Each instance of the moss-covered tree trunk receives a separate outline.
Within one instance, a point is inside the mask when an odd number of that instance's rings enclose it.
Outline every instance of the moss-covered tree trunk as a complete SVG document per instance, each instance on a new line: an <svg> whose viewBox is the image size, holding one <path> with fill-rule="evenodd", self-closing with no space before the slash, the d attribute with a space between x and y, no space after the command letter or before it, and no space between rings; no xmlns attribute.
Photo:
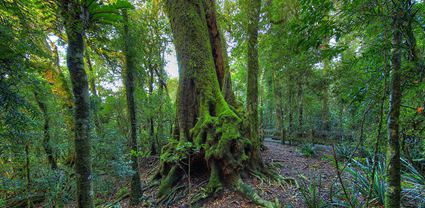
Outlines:
<svg viewBox="0 0 425 208"><path fill-rule="evenodd" d="M259 72L258 51L258 36L260 12L261 4L261 0L249 0L248 12L248 25L247 29L248 43L248 49L247 71L248 69L247 78L247 97L246 106L247 122L249 126L249 136L252 141L254 146L257 150L253 151L253 160L259 160L259 155L260 139L258 133L259 124L258 117L258 94L259 90L258 83Z"/></svg>
<svg viewBox="0 0 425 208"><path fill-rule="evenodd" d="M87 76L84 67L84 32L83 11L87 12L86 8L84 8L78 3L73 1L61 0L61 6L62 16L64 17L66 33L68 38L67 59L68 70L70 74L74 99L74 104L75 108L74 119L75 126L74 130L75 134L75 169L77 181L77 205L81 208L89 208L94 207L93 200L92 179L93 177L91 172L92 164L90 150L91 149L90 142L90 107L88 83Z"/></svg>
<svg viewBox="0 0 425 208"><path fill-rule="evenodd" d="M261 199L250 187L243 183L239 174L247 169L246 163L251 160L251 154L254 149L250 139L244 136L246 131L242 124L242 118L236 114L223 95L220 84L213 55L206 14L206 2L202 0L166 0L165 5L172 29L179 68L179 82L176 105L176 122L174 137L163 149L161 157L161 165L159 175L161 182L158 197L163 198L169 193L179 180L188 166L196 163L198 167L204 165L209 174L209 180L206 191L210 194L214 193L222 189L223 185L229 184L248 196L257 203L266 206L272 204Z"/></svg>
<svg viewBox="0 0 425 208"><path fill-rule="evenodd" d="M130 125L130 137L131 159L132 163L131 165L133 172L131 179L130 204L135 205L139 203L141 199L142 195L141 185L137 155L138 150L137 139L137 129L136 108L134 96L135 89L134 78L135 69L134 58L134 54L133 50L131 46L131 38L129 30L128 14L126 9L124 9L123 12L124 28L123 32L124 46L125 64L124 74L123 74L126 93L128 118Z"/></svg>
<svg viewBox="0 0 425 208"><path fill-rule="evenodd" d="M390 108L388 120L388 138L387 161L387 176L386 180L388 184L385 195L385 207L390 208L396 208L400 207L401 189L400 154L399 127L399 122L401 99L401 61L402 39L401 29L403 25L402 16L399 15L403 13L403 0L396 1L393 1L392 24L392 49L391 66L392 80L390 98Z"/></svg>
<svg viewBox="0 0 425 208"><path fill-rule="evenodd" d="M206 0L205 7L205 11L210 41L216 72L219 83L220 88L222 91L226 101L233 107L236 108L240 107L238 102L237 102L234 94L232 88L230 70L226 48L226 42L224 36L219 27L217 20L215 6L216 8L215 0Z"/></svg>

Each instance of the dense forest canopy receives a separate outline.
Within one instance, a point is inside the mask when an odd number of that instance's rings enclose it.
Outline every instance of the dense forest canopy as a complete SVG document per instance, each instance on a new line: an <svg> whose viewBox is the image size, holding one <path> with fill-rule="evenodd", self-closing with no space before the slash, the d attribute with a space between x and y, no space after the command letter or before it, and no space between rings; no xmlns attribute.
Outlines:
<svg viewBox="0 0 425 208"><path fill-rule="evenodd" d="M119 0L2 0L0 8L0 207L258 207L425 207L425 2L420 0Z"/></svg>

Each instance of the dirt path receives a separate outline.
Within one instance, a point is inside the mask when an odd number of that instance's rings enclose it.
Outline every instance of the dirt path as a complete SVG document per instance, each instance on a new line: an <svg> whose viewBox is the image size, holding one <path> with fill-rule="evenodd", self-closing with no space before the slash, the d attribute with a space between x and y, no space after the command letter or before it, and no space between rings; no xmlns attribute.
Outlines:
<svg viewBox="0 0 425 208"><path fill-rule="evenodd" d="M328 199L329 188L334 179L334 169L331 164L329 155L331 155L330 149L325 146L318 146L319 151L317 155L313 157L304 157L299 151L296 146L285 145L269 142L265 142L267 150L262 152L263 160L267 163L276 162L281 164L280 173L282 176L296 179L300 183L304 177L304 179L309 179L316 178L317 180L321 179L321 195L326 199ZM300 193L295 185L291 185L279 186L271 184L263 183L256 179L251 179L248 182L257 188L262 196L270 200L278 199L281 203L283 205L295 207L306 207ZM205 207L217 208L222 207L256 207L256 206L232 191L226 190L224 194L216 199L210 201Z"/></svg>
<svg viewBox="0 0 425 208"><path fill-rule="evenodd" d="M296 146L284 145L275 142L265 141L266 150L262 152L263 160L267 163L280 163L279 173L283 176L296 179L301 186L303 179L311 180L312 178L321 179L320 193L325 199L329 199L329 188L335 178L335 171L331 163L331 154L329 147L318 145L318 154L313 157L305 157L301 154ZM263 198L271 200L278 199L284 207L306 207L304 201L300 192L294 184L288 184L281 186L260 181L254 177L245 181L255 187ZM256 207L253 203L228 188L226 188L221 194L215 198L209 199L204 205L204 207L215 208L223 208ZM192 193L196 193L200 189L203 182L209 178L205 177L198 177L192 181ZM189 207L186 203L193 194L189 194L189 196L180 200L174 207ZM142 167L142 175L148 176L147 170L153 170L147 167ZM151 198L155 198L156 190L144 194ZM152 166L158 163L151 160L143 164L147 166ZM125 208L127 204L127 200L123 200L121 205ZM150 204L151 207L156 205Z"/></svg>

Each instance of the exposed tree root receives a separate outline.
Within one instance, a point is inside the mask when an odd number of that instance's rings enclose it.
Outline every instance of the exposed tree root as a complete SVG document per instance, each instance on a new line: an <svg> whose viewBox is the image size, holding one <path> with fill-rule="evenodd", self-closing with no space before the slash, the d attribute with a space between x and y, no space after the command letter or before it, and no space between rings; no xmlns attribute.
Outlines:
<svg viewBox="0 0 425 208"><path fill-rule="evenodd" d="M175 186L172 187L170 191L161 197L158 201L161 204L163 204L167 206L167 207L171 206L174 202L179 200L183 198L187 195L188 185L183 183L184 184L179 184Z"/></svg>
<svg viewBox="0 0 425 208"><path fill-rule="evenodd" d="M158 197L159 201L168 203L173 198L175 198L176 187L181 188L177 184L181 179L186 170L193 166L194 161L201 161L206 167L209 172L209 178L207 186L204 190L193 197L192 202L197 203L203 201L208 197L213 196L222 191L225 185L233 187L240 193L257 204L264 207L278 207L278 203L267 201L261 198L255 190L255 189L243 182L240 175L245 172L250 173L250 170L259 170L264 168L258 152L253 152L260 149L257 141L252 141L246 136L248 131L242 120L225 101L219 91L204 96L205 100L200 100L199 114L197 122L190 131L190 135L186 135L182 132L178 135L178 139L173 140L162 149L160 170L157 178L161 178L161 183L159 188ZM264 174L264 177L274 177L278 174ZM259 156L254 158L254 155Z"/></svg>
<svg viewBox="0 0 425 208"><path fill-rule="evenodd" d="M262 169L251 170L249 173L260 181L260 183L265 183L272 184L274 183L280 186L286 185L287 184L296 186L298 189L299 185L295 178L289 177L285 177L276 172L276 167L270 164L268 165Z"/></svg>
<svg viewBox="0 0 425 208"><path fill-rule="evenodd" d="M247 184L243 182L241 178L239 177L237 178L236 178L233 184L233 187L241 194L247 198L253 201L254 203L263 207L270 208L274 208L281 207L279 202L276 197L275 202L272 202L265 200L261 197L258 194L254 188Z"/></svg>

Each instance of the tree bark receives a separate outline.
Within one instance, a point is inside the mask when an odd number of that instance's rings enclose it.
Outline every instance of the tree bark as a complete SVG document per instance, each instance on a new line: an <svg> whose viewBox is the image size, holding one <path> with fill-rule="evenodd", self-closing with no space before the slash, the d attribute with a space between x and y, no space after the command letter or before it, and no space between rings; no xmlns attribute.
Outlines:
<svg viewBox="0 0 425 208"><path fill-rule="evenodd" d="M298 87L297 91L298 103L298 128L300 132L303 132L303 111L304 107L303 100L303 88L302 79L300 76L299 80L300 79L297 83Z"/></svg>
<svg viewBox="0 0 425 208"><path fill-rule="evenodd" d="M134 79L135 67L133 58L134 54L131 45L131 37L128 24L129 24L128 17L127 9L123 9L124 30L123 28L124 47L125 63L124 78L126 93L127 105L128 117L130 124L130 141L132 168L134 172L131 179L130 204L135 205L139 204L142 194L138 160L137 155L138 151L137 138L137 127L136 108L134 96L135 87L134 83Z"/></svg>
<svg viewBox="0 0 425 208"><path fill-rule="evenodd" d="M289 75L288 88L288 103L287 107L288 117L288 124L289 122L288 129L289 143L291 143L291 141L293 138L294 129L293 108L293 102L294 92L292 80L292 75Z"/></svg>
<svg viewBox="0 0 425 208"><path fill-rule="evenodd" d="M75 113L74 116L75 126L74 130L75 134L75 167L77 182L77 205L81 208L89 208L94 207L93 201L92 178L92 164L90 152L90 139L89 135L90 131L90 106L88 85L87 76L84 69L84 24L82 18L82 10L87 11L79 4L72 1L62 0L61 8L65 23L65 27L68 39L67 60L68 69L70 74L74 98Z"/></svg>
<svg viewBox="0 0 425 208"><path fill-rule="evenodd" d="M176 127L175 136L176 140L172 140L163 148L160 171L158 176L161 180L158 197L162 199L172 190L173 186L178 182L188 165L193 165L197 161L204 164L210 175L206 190L209 195L220 191L225 183L232 185L242 192L247 192L246 185L241 182L239 174L247 168L247 164L251 159L250 155L254 149L250 140L244 135L245 129L241 119L226 101L221 90L213 56L209 30L205 10L205 0L166 0L165 5L171 25L179 68L179 84L176 105ZM249 192L250 196L257 204L270 205L270 203L263 200L254 192ZM182 158L174 159L176 155L181 154L182 150L186 156ZM194 167L189 170L194 171Z"/></svg>
<svg viewBox="0 0 425 208"><path fill-rule="evenodd" d="M400 207L401 187L400 158L399 129L399 122L401 99L401 60L402 38L401 28L403 27L402 18L403 10L402 8L403 0L394 1L394 5L392 21L392 31L393 35L392 40L392 50L391 65L392 79L390 99L390 107L388 121L388 131L387 168L387 178L386 180L388 184L385 195L385 207L392 208L396 208Z"/></svg>
<svg viewBox="0 0 425 208"><path fill-rule="evenodd" d="M150 65L149 68L149 84L148 88L149 96L149 105L151 109L150 108L151 111L149 115L149 134L151 154L157 154L158 151L157 151L155 139L154 130L154 123L153 112L152 112L154 108L153 105L153 94L154 76L154 72L153 65Z"/></svg>
<svg viewBox="0 0 425 208"><path fill-rule="evenodd" d="M216 16L216 7L215 0L206 0L205 7L205 11L207 22L208 29L214 62L216 70L217 77L219 81L220 88L222 91L226 101L232 106L236 108L239 107L239 103L237 101L233 92L231 82L230 67L228 62L228 58L226 48L226 42L218 24Z"/></svg>
<svg viewBox="0 0 425 208"><path fill-rule="evenodd" d="M258 95L259 91L258 84L259 71L258 52L258 40L259 20L261 4L261 0L250 0L249 2L250 6L248 10L248 25L247 30L248 40L248 49L247 71L248 69L247 78L247 93L246 108L247 120L249 127L249 137L253 144L254 148L259 149L252 152L254 161L259 160L259 156L260 140L258 133L259 124L258 119Z"/></svg>

